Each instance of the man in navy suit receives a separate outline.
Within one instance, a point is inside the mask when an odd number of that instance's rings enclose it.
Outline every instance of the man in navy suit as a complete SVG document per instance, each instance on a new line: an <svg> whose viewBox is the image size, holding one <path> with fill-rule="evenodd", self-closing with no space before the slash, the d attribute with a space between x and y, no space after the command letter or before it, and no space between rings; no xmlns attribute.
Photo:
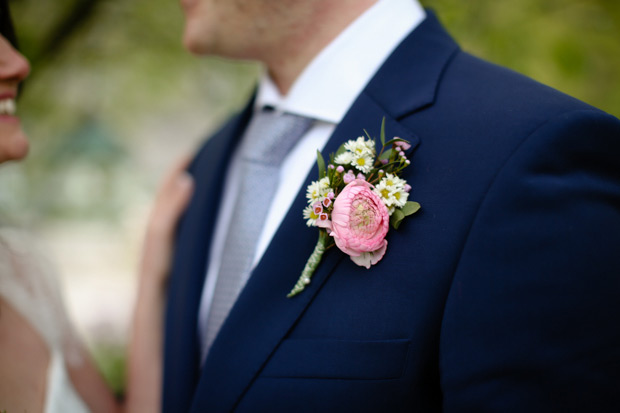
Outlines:
<svg viewBox="0 0 620 413"><path fill-rule="evenodd" d="M268 412L384 411L513 412L620 411L620 122L612 116L525 77L467 54L453 41L430 11L424 11L415 0L181 0L186 15L185 46L194 53L263 61L267 70L251 103L205 143L190 167L197 190L180 225L169 289L166 322L163 410L173 412L263 411ZM387 234L388 248L382 261L368 269L357 266L336 247L326 252L310 284L298 297L287 298L317 240L317 228L307 228L302 215L306 186L319 177L314 162L317 148L326 155L367 130L376 137L383 117L388 136L398 136L412 143L412 163L403 176L412 187L411 198L422 205L421 211ZM217 279L226 228L231 202L227 195L235 185L235 149L256 109L267 105L316 120L282 162L279 184L263 226L249 278L212 344L204 349L203 334L213 294L209 280Z"/></svg>

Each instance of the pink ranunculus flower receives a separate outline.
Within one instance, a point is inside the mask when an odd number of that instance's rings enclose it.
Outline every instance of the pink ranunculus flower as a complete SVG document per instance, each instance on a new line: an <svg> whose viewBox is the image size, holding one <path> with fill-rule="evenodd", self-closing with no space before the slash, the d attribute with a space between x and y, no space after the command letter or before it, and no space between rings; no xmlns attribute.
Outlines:
<svg viewBox="0 0 620 413"><path fill-rule="evenodd" d="M365 180L357 179L347 185L335 199L330 221L327 226L329 234L333 237L337 247L351 257L356 264L368 268L381 260L385 253L387 245L385 238L389 225L389 211L382 201L372 190L373 186Z"/></svg>

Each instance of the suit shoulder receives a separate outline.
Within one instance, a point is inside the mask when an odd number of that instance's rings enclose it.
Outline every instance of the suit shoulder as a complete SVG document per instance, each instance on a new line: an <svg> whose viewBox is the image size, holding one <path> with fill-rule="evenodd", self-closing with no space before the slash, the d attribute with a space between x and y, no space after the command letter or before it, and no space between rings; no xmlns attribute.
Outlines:
<svg viewBox="0 0 620 413"><path fill-rule="evenodd" d="M552 117L561 113L579 110L603 111L564 93L508 68L489 62L460 50L446 70L442 85L450 90L458 89L465 100L470 99L469 103L475 102L477 106L487 114L491 114L495 112L507 113L511 112L518 113L522 119L529 117L542 119Z"/></svg>
<svg viewBox="0 0 620 413"><path fill-rule="evenodd" d="M427 144L430 137L445 147L458 147L461 153L472 153L476 151L493 152L496 159L505 159L525 140L542 127L549 132L559 132L567 130L559 127L561 123L571 121L574 113L580 113L578 123L584 127L593 124L583 119L608 119L603 122L613 129L617 119L590 105L511 70L485 61L459 50L445 70L438 87L433 105L410 118L412 126L425 135ZM438 118L444 120L441 125L436 124ZM546 128L550 124L558 126L554 128Z"/></svg>

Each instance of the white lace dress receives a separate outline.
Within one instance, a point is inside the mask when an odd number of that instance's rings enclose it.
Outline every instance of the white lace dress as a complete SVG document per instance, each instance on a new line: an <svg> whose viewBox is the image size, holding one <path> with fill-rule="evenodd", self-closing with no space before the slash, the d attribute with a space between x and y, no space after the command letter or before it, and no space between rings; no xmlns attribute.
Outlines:
<svg viewBox="0 0 620 413"><path fill-rule="evenodd" d="M82 362L76 339L65 311L55 272L49 262L35 248L32 240L21 231L7 228L0 228L0 296L22 315L40 335L50 349L45 406L44 413L80 413L89 411L75 390L69 378L66 363L74 365Z"/></svg>

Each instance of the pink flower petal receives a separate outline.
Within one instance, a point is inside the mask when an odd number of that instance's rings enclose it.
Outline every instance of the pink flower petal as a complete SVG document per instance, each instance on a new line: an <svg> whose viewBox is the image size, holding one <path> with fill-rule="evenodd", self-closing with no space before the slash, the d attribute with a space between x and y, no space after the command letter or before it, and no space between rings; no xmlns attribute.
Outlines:
<svg viewBox="0 0 620 413"><path fill-rule="evenodd" d="M411 148L411 146L409 143L402 141L399 141L395 142L395 145L403 149L403 150L407 150Z"/></svg>
<svg viewBox="0 0 620 413"><path fill-rule="evenodd" d="M316 225L321 228L325 228L327 230L328 234L331 234L332 230L332 223L330 220L326 220L322 221L321 220L317 220Z"/></svg>
<svg viewBox="0 0 620 413"><path fill-rule="evenodd" d="M357 265L366 267L368 269L373 265L377 264L381 260L385 254L387 247L387 242L388 241L384 240L384 245L380 249L370 252L364 252L357 256L350 256L351 260Z"/></svg>

